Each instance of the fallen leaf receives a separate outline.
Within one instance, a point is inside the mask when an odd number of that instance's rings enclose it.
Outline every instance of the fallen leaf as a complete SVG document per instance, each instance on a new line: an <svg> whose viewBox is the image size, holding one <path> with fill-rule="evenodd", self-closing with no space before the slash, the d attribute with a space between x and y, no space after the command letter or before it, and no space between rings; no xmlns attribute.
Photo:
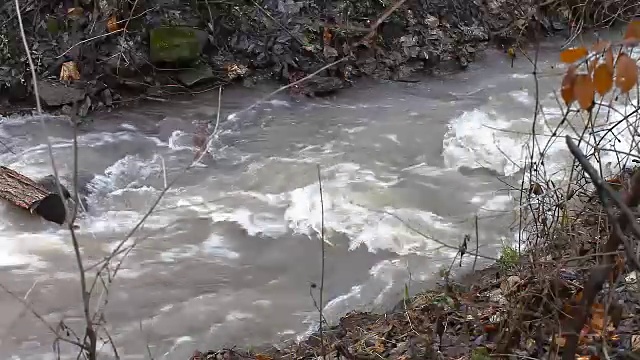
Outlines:
<svg viewBox="0 0 640 360"><path fill-rule="evenodd" d="M597 65L593 74L593 82L596 90L602 97L611 90L613 86L613 73L608 66L604 63Z"/></svg>
<svg viewBox="0 0 640 360"><path fill-rule="evenodd" d="M325 27L323 33L323 44L325 45L329 45L332 39L332 36L330 31L329 28Z"/></svg>
<svg viewBox="0 0 640 360"><path fill-rule="evenodd" d="M262 354L256 354L255 357L256 360L272 360L272 358L270 356Z"/></svg>
<svg viewBox="0 0 640 360"><path fill-rule="evenodd" d="M574 88L576 76L576 69L575 65L571 65L567 70L566 74L563 78L561 86L561 95L566 105L569 106L575 99Z"/></svg>
<svg viewBox="0 0 640 360"><path fill-rule="evenodd" d="M566 338L562 336L556 335L555 338L555 342L556 346L560 347L564 347L566 344Z"/></svg>
<svg viewBox="0 0 640 360"><path fill-rule="evenodd" d="M582 47L578 47L574 48L570 48L565 50L560 53L560 58L561 62L566 63L572 63L577 61L587 56L588 55L588 51L586 48Z"/></svg>
<svg viewBox="0 0 640 360"><path fill-rule="evenodd" d="M631 338L631 350L635 352L636 351L640 351L640 335L632 335Z"/></svg>
<svg viewBox="0 0 640 360"><path fill-rule="evenodd" d="M112 16L108 19L107 24L107 29L109 33L112 33L119 30L119 25L116 16Z"/></svg>
<svg viewBox="0 0 640 360"><path fill-rule="evenodd" d="M618 58L616 64L616 74L615 83L622 93L628 93L637 83L638 73L638 69L634 60L625 53L621 53Z"/></svg>
<svg viewBox="0 0 640 360"><path fill-rule="evenodd" d="M623 38L625 40L640 40L640 19L633 19L628 25L625 34Z"/></svg>
<svg viewBox="0 0 640 360"><path fill-rule="evenodd" d="M592 107L595 94L595 88L592 80L590 76L585 74L581 74L576 76L575 80L574 89L574 94L582 110L588 110Z"/></svg>
<svg viewBox="0 0 640 360"><path fill-rule="evenodd" d="M383 341L381 340L379 340L374 347L373 350L378 353L382 353L385 351L385 347Z"/></svg>
<svg viewBox="0 0 640 360"><path fill-rule="evenodd" d="M77 67L76 63L73 61L69 61L62 64L60 74L60 80L65 81L75 81L80 79L80 74Z"/></svg>

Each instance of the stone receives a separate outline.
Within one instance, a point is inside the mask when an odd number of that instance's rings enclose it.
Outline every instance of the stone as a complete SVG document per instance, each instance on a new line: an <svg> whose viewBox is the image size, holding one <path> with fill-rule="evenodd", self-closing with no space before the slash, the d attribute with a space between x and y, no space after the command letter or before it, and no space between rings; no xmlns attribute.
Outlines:
<svg viewBox="0 0 640 360"><path fill-rule="evenodd" d="M201 81L209 80L214 78L215 76L212 69L209 65L201 64L193 68L186 69L181 71L177 73L177 78L184 86L190 87Z"/></svg>
<svg viewBox="0 0 640 360"><path fill-rule="evenodd" d="M204 46L203 40L202 31L197 29L186 27L177 26L175 27L161 27L150 30L150 60L154 63L168 63L181 64L194 63L199 57Z"/></svg>
<svg viewBox="0 0 640 360"><path fill-rule="evenodd" d="M424 20L425 25L426 25L433 28L437 27L439 25L439 21L436 17L431 15L427 15Z"/></svg>
<svg viewBox="0 0 640 360"><path fill-rule="evenodd" d="M90 97L88 96L86 96L83 103L79 108L78 110L78 114L80 117L84 117L88 115L89 111L91 108L92 102Z"/></svg>
<svg viewBox="0 0 640 360"><path fill-rule="evenodd" d="M85 90L60 84L54 84L47 82L39 82L39 94L42 101L48 106L59 106L67 104L71 104L84 99L86 94Z"/></svg>
<svg viewBox="0 0 640 360"><path fill-rule="evenodd" d="M106 106L110 107L113 103L113 97L111 91L108 89L106 89L101 92L101 96L102 100Z"/></svg>
<svg viewBox="0 0 640 360"><path fill-rule="evenodd" d="M328 45L325 45L323 51L324 57L330 59L337 57L339 55L336 49Z"/></svg>

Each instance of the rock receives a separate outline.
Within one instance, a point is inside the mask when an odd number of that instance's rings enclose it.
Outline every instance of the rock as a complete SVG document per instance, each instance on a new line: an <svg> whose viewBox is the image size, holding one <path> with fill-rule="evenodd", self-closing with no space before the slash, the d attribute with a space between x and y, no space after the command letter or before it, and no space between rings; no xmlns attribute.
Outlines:
<svg viewBox="0 0 640 360"><path fill-rule="evenodd" d="M430 26L428 27L434 28L438 26L439 25L439 21L436 17L431 15L427 15L424 20L425 25Z"/></svg>
<svg viewBox="0 0 640 360"><path fill-rule="evenodd" d="M304 89L306 93L320 96L329 94L344 88L348 85L340 79L333 77L313 77L306 81L301 84Z"/></svg>
<svg viewBox="0 0 640 360"><path fill-rule="evenodd" d="M325 45L323 50L323 54L325 58L330 59L336 58L339 55L336 49L328 45Z"/></svg>
<svg viewBox="0 0 640 360"><path fill-rule="evenodd" d="M59 106L67 104L71 104L84 99L86 94L85 90L73 87L69 87L59 84L54 84L47 82L39 82L39 93L40 97L47 106Z"/></svg>
<svg viewBox="0 0 640 360"><path fill-rule="evenodd" d="M80 117L84 117L87 116L88 113L91 108L92 102L90 97L88 96L86 96L83 103L79 108L78 110L78 114Z"/></svg>
<svg viewBox="0 0 640 360"><path fill-rule="evenodd" d="M56 180L55 176L51 174L44 177L35 182L45 188L48 192L53 193L59 193L58 184L59 184L64 198L67 199L71 198L71 195L67 188Z"/></svg>
<svg viewBox="0 0 640 360"><path fill-rule="evenodd" d="M204 46L202 39L202 31L187 27L160 27L150 30L150 58L153 63L168 63L183 64L195 62L199 57Z"/></svg>
<svg viewBox="0 0 640 360"><path fill-rule="evenodd" d="M101 92L101 96L102 100L106 106L110 107L113 103L113 97L111 91L108 89L106 89Z"/></svg>
<svg viewBox="0 0 640 360"><path fill-rule="evenodd" d="M501 283L500 288L501 292L506 295L510 294L511 293L516 290L517 286L519 285L521 281L520 277L513 275L515 276L510 276Z"/></svg>
<svg viewBox="0 0 640 360"><path fill-rule="evenodd" d="M215 78L215 76L210 66L205 64L201 64L194 68L186 69L181 71L177 74L177 78L184 86L190 87L201 81L207 80Z"/></svg>

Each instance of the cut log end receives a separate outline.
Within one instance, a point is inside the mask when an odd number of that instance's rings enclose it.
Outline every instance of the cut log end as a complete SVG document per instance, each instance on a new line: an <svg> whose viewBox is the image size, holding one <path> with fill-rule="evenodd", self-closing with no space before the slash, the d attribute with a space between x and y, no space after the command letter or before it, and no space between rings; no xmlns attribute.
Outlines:
<svg viewBox="0 0 640 360"><path fill-rule="evenodd" d="M66 219L66 213L64 204L62 200L58 194L51 193L43 199L33 205L31 211L36 214L40 216L44 219L55 223L61 225L63 225Z"/></svg>
<svg viewBox="0 0 640 360"><path fill-rule="evenodd" d="M67 214L62 198L55 192L50 191L41 184L15 171L4 166L0 166L0 198L5 200L21 208L36 214L47 220L61 225L65 222Z"/></svg>

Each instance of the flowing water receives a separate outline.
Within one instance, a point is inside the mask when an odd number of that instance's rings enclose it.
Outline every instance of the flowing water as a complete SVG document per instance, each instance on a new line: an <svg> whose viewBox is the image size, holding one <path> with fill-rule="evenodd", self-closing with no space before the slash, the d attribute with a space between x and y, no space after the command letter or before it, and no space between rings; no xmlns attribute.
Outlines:
<svg viewBox="0 0 640 360"><path fill-rule="evenodd" d="M400 300L406 283L413 293L436 280L441 267L449 267L456 251L442 244L456 248L465 234L474 234L474 215L479 215L480 253L495 258L503 243L515 239L508 226L515 220L513 199L504 182L515 184L533 113L535 87L531 63L519 58L513 68L504 54L489 50L485 59L472 65L468 71L446 77L426 78L421 83L363 82L331 99L294 99L283 93L243 114L234 115L273 88L233 89L223 92L221 130L208 158L177 181L133 238L138 244L123 263L108 294L106 321L122 359L146 359L147 343L155 359L185 359L196 348L203 349L286 340L300 336L315 326L317 317L309 287L320 280L321 197L316 166L321 168L326 238L333 246L326 246L325 313L331 322L351 309L384 309ZM94 116L93 121L78 134L80 172L90 190L88 213L80 216L78 235L86 265L94 264L110 253L158 198L166 177L173 180L193 158L192 140L196 122L216 119L217 92L161 103L151 103ZM3 203L0 207L0 283L20 298L24 297L46 321L82 330L83 318L77 266L68 230L26 215ZM42 359L42 353L51 353L53 337L45 326L8 293L0 292L0 358ZM15 152L3 151L2 163L33 178L51 173L45 135L37 117L8 117L0 125L3 142ZM70 182L72 171L72 128L63 118L45 117L62 180ZM542 49L539 70L553 75L540 78L541 97L552 110L556 102L549 92L560 84L555 67L557 52ZM474 258L467 258L453 270L470 270ZM489 261L478 259L478 268Z"/></svg>

